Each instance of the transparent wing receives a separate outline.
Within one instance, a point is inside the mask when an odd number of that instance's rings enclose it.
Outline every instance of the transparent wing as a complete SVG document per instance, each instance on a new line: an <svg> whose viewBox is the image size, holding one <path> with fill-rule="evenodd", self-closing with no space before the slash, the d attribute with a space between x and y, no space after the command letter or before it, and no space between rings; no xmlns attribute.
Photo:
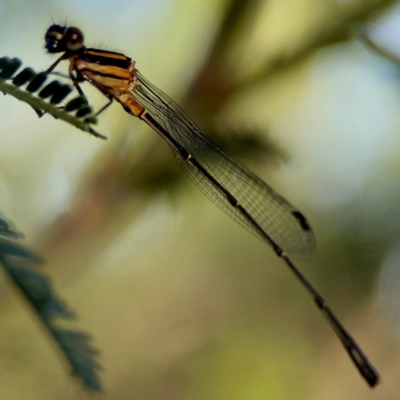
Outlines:
<svg viewBox="0 0 400 400"><path fill-rule="evenodd" d="M264 231L280 249L294 255L307 255L311 253L314 247L314 237L311 229L305 217L293 206L247 168L240 164L203 134L188 116L176 103L137 72L136 76L141 86L131 93L146 109L153 118L163 128L184 148L197 160L206 171L228 191L229 191ZM254 226L240 209L234 207L215 185L202 174L176 151L173 152L184 170L198 187L220 208L243 226L256 235L261 236Z"/></svg>

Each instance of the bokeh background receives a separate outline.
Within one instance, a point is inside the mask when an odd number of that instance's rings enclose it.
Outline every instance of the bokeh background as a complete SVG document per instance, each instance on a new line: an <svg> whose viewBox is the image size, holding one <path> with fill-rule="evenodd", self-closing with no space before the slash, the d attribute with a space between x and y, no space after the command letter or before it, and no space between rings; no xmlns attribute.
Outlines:
<svg viewBox="0 0 400 400"><path fill-rule="evenodd" d="M182 105L197 124L305 213L313 227L318 247L311 257L295 261L326 298L381 373L383 383L371 391L358 374L326 322L300 286L270 249L228 218L204 197L181 171L166 144L144 124L125 113L117 103L101 116L98 130L110 137L105 143L47 115L40 120L30 108L11 97L0 96L0 211L26 235L26 243L48 260L43 271L51 277L58 292L80 316L75 327L91 332L101 353L102 375L105 391L99 398L148 400L369 399L399 399L400 390L400 68L395 62L359 40L365 32L384 51L400 59L400 7L390 0L174 0L52 1L4 0L0 2L0 56L20 57L26 65L42 71L56 59L43 51L43 36L51 22L73 24L84 30L87 45L123 52L132 57L143 75ZM0 279L0 389L2 399L83 399L89 397L72 377L31 311L3 275ZM82 86L96 109L107 101L87 84Z"/></svg>

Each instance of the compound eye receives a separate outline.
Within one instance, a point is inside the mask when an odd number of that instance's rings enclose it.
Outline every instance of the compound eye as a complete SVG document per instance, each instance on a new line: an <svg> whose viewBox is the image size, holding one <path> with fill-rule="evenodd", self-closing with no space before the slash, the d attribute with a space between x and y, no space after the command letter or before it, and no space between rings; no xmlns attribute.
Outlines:
<svg viewBox="0 0 400 400"><path fill-rule="evenodd" d="M83 45L84 39L83 33L77 28L71 27L70 26L65 33L64 38L67 50L71 51L75 51L80 49Z"/></svg>
<svg viewBox="0 0 400 400"><path fill-rule="evenodd" d="M53 25L51 25L46 32L45 37L45 39L46 41L51 40L60 40L62 39L64 34L65 28L55 24Z"/></svg>
<svg viewBox="0 0 400 400"><path fill-rule="evenodd" d="M61 52L65 50L63 42L64 34L66 29L63 27L53 24L55 25L50 26L46 32L45 37L45 41L46 43L45 48L51 53Z"/></svg>

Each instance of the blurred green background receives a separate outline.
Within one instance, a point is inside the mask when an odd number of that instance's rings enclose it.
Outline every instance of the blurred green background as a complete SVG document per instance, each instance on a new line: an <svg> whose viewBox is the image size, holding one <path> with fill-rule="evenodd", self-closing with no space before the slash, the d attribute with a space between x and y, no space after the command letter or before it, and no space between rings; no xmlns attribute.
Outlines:
<svg viewBox="0 0 400 400"><path fill-rule="evenodd" d="M56 59L44 51L44 32L52 23L77 25L84 31L87 46L120 51L136 60L136 66L145 77L181 104L201 129L218 141L306 214L317 237L317 249L309 259L296 260L302 270L318 288L381 373L383 384L371 391L358 374L331 330L301 287L267 246L255 239L207 200L181 171L166 144L143 123L127 114L117 103L101 116L98 130L110 137L105 143L48 116L39 119L30 108L12 98L0 96L0 211L26 235L27 243L48 260L44 270L51 277L57 289L80 316L77 326L92 333L100 350L106 399L165 400L352 399L398 399L400 394L400 160L400 67L356 40L360 31L366 29L375 42L400 58L400 7L388 0L208 0L20 1L3 0L0 4L0 56L20 57L26 65L43 71ZM0 389L2 399L65 399L89 397L70 376L31 312L3 275L0 279ZM106 99L84 84L83 88L96 109L105 104Z"/></svg>

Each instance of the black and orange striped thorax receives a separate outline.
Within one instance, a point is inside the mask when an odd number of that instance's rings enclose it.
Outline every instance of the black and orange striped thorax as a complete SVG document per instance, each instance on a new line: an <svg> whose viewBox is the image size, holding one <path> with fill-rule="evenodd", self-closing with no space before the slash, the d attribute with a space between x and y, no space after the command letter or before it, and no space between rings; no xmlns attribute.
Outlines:
<svg viewBox="0 0 400 400"><path fill-rule="evenodd" d="M138 103L134 98L131 93L139 87L139 83L135 75L137 71L135 67L135 62L130 58L120 53L82 47L79 51L72 54L69 58L72 69L76 71L78 80L87 80L108 97L117 101L122 104L125 110L135 116L140 116L144 110L144 106Z"/></svg>
<svg viewBox="0 0 400 400"><path fill-rule="evenodd" d="M104 66L115 67L124 69L128 69L132 62L131 58L128 57L123 54L114 52L88 48L83 48L79 55L79 58L92 64L96 64Z"/></svg>

